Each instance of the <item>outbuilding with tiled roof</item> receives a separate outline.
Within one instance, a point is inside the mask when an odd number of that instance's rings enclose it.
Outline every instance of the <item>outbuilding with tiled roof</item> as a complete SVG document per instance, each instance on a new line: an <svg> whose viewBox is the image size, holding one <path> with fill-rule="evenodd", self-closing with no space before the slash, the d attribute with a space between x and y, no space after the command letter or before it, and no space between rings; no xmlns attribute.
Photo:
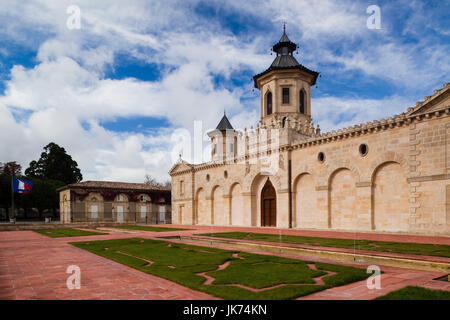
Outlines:
<svg viewBox="0 0 450 320"><path fill-rule="evenodd" d="M146 223L171 223L171 193L170 188L142 183L133 183L106 181L86 181L84 182L70 184L58 189L60 196L60 220L65 223L77 222Z"/></svg>

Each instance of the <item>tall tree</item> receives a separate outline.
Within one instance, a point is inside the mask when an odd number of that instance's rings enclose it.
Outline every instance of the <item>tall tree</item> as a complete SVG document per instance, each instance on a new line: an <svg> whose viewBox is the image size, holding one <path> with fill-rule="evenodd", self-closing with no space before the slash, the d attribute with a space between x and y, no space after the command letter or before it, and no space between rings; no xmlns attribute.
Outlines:
<svg viewBox="0 0 450 320"><path fill-rule="evenodd" d="M17 176L21 175L22 169L21 165L16 162L17 161L13 161L2 164L4 163L0 163L0 173L5 174L11 176Z"/></svg>
<svg viewBox="0 0 450 320"><path fill-rule="evenodd" d="M171 187L171 182L172 181L168 180L164 182L161 182L157 180L148 174L145 175L144 183L149 185L156 186L164 187L169 188Z"/></svg>
<svg viewBox="0 0 450 320"><path fill-rule="evenodd" d="M146 174L145 177L144 183L148 185L158 186L159 184L159 182L154 178L148 174Z"/></svg>
<svg viewBox="0 0 450 320"><path fill-rule="evenodd" d="M44 210L48 209L52 211L54 218L57 207L59 209L59 193L55 190L58 188L64 186L64 183L60 181L50 180L51 179L44 180L32 179L33 184L33 191L25 195L20 195L24 198L22 201L22 207L35 208L38 210L39 215L40 219ZM27 200L27 196L29 196Z"/></svg>
<svg viewBox="0 0 450 320"><path fill-rule="evenodd" d="M30 162L29 168L25 169L25 176L43 179L48 179L61 181L67 184L78 182L82 180L82 175L80 170L76 161L73 160L71 156L66 153L65 149L59 146L55 143L52 142L45 146L43 151L39 160Z"/></svg>
<svg viewBox="0 0 450 320"><path fill-rule="evenodd" d="M6 210L11 206L11 176L4 174L0 174L0 208L2 208Z"/></svg>

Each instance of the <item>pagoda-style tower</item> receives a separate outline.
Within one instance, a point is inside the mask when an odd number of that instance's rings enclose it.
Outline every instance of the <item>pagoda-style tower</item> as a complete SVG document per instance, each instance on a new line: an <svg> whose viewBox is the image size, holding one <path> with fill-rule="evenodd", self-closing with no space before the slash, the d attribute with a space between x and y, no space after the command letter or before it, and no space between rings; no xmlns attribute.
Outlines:
<svg viewBox="0 0 450 320"><path fill-rule="evenodd" d="M291 122L300 122L302 126L311 121L311 88L316 82L317 77L319 73L311 70L300 64L295 58L293 54L297 47L295 43L291 42L286 34L284 26L282 38L274 45L272 50L276 53L276 57L270 67L263 72L254 76L254 86L261 91L261 126L270 128L272 125L276 128L284 127L287 119Z"/></svg>

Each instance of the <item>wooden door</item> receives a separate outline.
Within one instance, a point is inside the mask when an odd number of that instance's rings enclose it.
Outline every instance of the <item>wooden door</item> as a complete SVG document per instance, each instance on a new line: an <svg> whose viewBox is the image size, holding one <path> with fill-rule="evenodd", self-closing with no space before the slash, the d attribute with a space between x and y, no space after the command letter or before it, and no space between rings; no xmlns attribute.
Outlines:
<svg viewBox="0 0 450 320"><path fill-rule="evenodd" d="M269 179L265 185L262 191L261 198L261 225L268 227L276 227L276 193L272 184Z"/></svg>

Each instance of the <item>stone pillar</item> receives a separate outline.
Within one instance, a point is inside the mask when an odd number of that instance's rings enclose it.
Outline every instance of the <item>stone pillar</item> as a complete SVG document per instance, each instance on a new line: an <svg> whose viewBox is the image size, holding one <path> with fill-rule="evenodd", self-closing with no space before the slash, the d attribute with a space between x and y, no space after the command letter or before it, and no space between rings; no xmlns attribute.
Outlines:
<svg viewBox="0 0 450 320"><path fill-rule="evenodd" d="M416 123L412 122L409 126L409 143L410 149L408 157L408 165L409 167L408 178L412 178L420 176L420 171L417 169L420 165L420 161L417 161L417 157L420 153L418 148L420 143L420 139L417 139L417 135L420 133L420 129L416 128ZM410 215L410 228L415 229L416 227L418 210L416 209L420 208L419 195L417 188L420 188L420 182L411 182L410 185L410 205L409 209Z"/></svg>
<svg viewBox="0 0 450 320"><path fill-rule="evenodd" d="M283 189L276 192L277 194L276 204L277 210L276 215L277 224L277 228L289 228L289 193L287 189Z"/></svg>
<svg viewBox="0 0 450 320"><path fill-rule="evenodd" d="M356 183L356 188L357 202L356 200L357 205L355 215L356 213L356 219L357 223L356 228L358 230L365 231L374 229L373 213L372 204L372 183L369 181L365 182L360 182Z"/></svg>
<svg viewBox="0 0 450 320"><path fill-rule="evenodd" d="M191 201L185 201L184 210L184 215L183 220L185 224L192 224L193 222L193 216L194 212L191 203ZM157 220L158 221L159 219L159 209L158 207Z"/></svg>
<svg viewBox="0 0 450 320"><path fill-rule="evenodd" d="M252 195L251 192L242 192L243 210L242 214L244 215L243 218L243 224L246 226L256 226L256 219L253 219L254 213L252 212ZM256 208L253 208L253 210L257 211L256 210Z"/></svg>
<svg viewBox="0 0 450 320"><path fill-rule="evenodd" d="M195 190L196 186L195 173L192 168L191 170L191 189L189 203L190 201L190 208L192 220L192 225L195 225L198 221L196 214L197 214L196 207Z"/></svg>
<svg viewBox="0 0 450 320"><path fill-rule="evenodd" d="M329 189L328 185L323 185L325 186L316 186L316 197L318 220L318 224L321 228L326 229L330 228L331 224L331 220L329 204Z"/></svg>
<svg viewBox="0 0 450 320"><path fill-rule="evenodd" d="M179 224L180 222L180 216L179 218L180 211L180 207L179 209L180 204L178 202L172 201L172 223L175 224ZM150 212L147 212L147 221L149 221L150 216Z"/></svg>
<svg viewBox="0 0 450 320"><path fill-rule="evenodd" d="M205 208L206 212L209 212L211 217L210 220L210 225L214 225L214 220L213 203L213 198L210 196L205 196Z"/></svg>
<svg viewBox="0 0 450 320"><path fill-rule="evenodd" d="M228 225L231 225L232 223L231 210L231 196L229 195L223 195L223 212L227 217L227 219L226 220Z"/></svg>

